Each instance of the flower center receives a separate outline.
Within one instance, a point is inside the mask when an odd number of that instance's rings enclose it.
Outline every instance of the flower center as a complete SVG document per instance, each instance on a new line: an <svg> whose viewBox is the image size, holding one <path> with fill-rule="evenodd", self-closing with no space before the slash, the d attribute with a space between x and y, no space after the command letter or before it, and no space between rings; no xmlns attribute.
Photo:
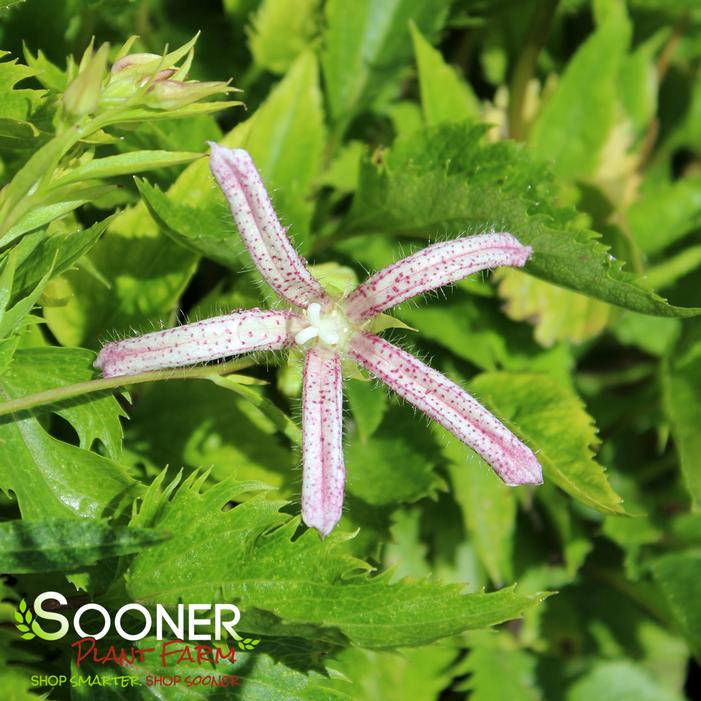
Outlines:
<svg viewBox="0 0 701 701"><path fill-rule="evenodd" d="M308 324L295 335L295 342L301 347L313 339L318 339L319 343L328 347L335 348L346 341L351 330L350 324L344 314L336 307L322 313L322 306L315 302L309 305L305 312Z"/></svg>

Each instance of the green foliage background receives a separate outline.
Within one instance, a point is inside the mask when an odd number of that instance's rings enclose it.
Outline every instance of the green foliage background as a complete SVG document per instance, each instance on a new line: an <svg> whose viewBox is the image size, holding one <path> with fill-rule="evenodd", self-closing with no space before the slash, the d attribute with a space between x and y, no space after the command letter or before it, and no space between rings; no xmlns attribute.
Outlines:
<svg viewBox="0 0 701 701"><path fill-rule="evenodd" d="M31 674L68 673L72 652L67 641L22 640L14 625L17 606L49 588L66 593L73 608L90 599L114 609L127 602L235 601L243 610L241 634L262 642L215 672L241 675L238 689L160 690L162 699L407 699L672 701L690 697L701 649L701 303L701 14L696 0L227 0L0 0L0 237L0 573L0 689L12 699L98 699L95 689L31 687ZM535 250L526 268L477 277L397 312L404 326L390 333L468 387L538 451L546 478L542 487L507 489L469 449L357 375L347 381L347 508L339 528L325 541L299 524L299 358L277 357L102 381L90 366L101 341L265 300L204 157L207 139L250 150L300 251L334 284L354 279L429 241L492 230L508 230ZM175 52L167 61L189 64L189 97L168 101L137 83L119 84L108 68L129 36L140 36L126 51ZM146 686L128 691L102 689L99 698L153 698ZM141 677L163 671L146 663L128 671ZM83 667L79 670L119 675L119 667ZM187 44L200 31L193 60ZM228 79L243 93L227 94Z"/></svg>

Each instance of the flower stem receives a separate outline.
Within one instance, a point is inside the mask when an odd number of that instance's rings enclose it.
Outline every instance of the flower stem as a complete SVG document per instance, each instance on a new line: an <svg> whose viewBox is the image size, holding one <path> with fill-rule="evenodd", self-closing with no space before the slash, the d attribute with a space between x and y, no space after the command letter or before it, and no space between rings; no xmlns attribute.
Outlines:
<svg viewBox="0 0 701 701"><path fill-rule="evenodd" d="M223 376L248 367L255 363L251 358L240 358L218 365L209 365L198 367L152 371L139 374L97 379L54 388L33 394L13 399L0 404L0 416L22 411L88 394L141 383L164 380L191 379L206 379L213 376Z"/></svg>
<svg viewBox="0 0 701 701"><path fill-rule="evenodd" d="M510 81L509 116L509 135L511 139L522 140L525 136L525 126L523 120L523 114L528 85L535 72L538 56L546 42L559 0L539 0L533 12L525 40Z"/></svg>

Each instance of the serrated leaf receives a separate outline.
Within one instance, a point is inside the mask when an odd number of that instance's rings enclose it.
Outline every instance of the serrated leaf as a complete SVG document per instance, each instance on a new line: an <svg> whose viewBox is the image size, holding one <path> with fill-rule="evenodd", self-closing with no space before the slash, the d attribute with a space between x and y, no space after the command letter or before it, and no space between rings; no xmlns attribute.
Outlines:
<svg viewBox="0 0 701 701"><path fill-rule="evenodd" d="M473 380L469 387L476 397L520 435L534 449L543 468L545 481L551 480L570 495L604 513L619 514L625 513L619 497L608 482L604 469L594 460L594 448L600 444L592 418L585 411L581 400L571 388L545 375L522 373L484 373Z"/></svg>
<svg viewBox="0 0 701 701"><path fill-rule="evenodd" d="M39 520L9 521L0 524L0 571L13 574L37 572L74 571L93 564L100 559L134 553L167 539L167 534L151 529L129 528L91 519L87 520L67 520L43 519ZM26 611L26 622L30 623L32 619L31 611Z"/></svg>
<svg viewBox="0 0 701 701"><path fill-rule="evenodd" d="M34 75L35 71L30 67L21 64L15 59L0 62L0 94L2 98L0 105L0 117L18 122L23 122L29 119L33 112L40 104L44 95L44 91L24 88L17 89L16 84ZM4 9L18 2L20 0L4 0L4 8L0 3L0 9ZM5 51L0 53L0 59L7 55Z"/></svg>
<svg viewBox="0 0 701 701"><path fill-rule="evenodd" d="M701 313L701 308L674 307L638 282L632 274L624 273L620 263L612 258L595 233L581 228L575 211L557 207L557 190L547 169L534 163L515 144L504 142L486 145L483 141L484 128L467 125L442 125L398 140L391 151L385 153L380 168L369 161L364 162L350 217L342 229L345 234L376 233L428 237L465 235L497 230L510 232L523 243L533 247L533 254L524 268L526 272L553 283L631 310L654 315L688 317Z"/></svg>
<svg viewBox="0 0 701 701"><path fill-rule="evenodd" d="M137 187L150 213L165 233L172 237L174 241L196 253L235 270L240 270L242 263L242 255L245 249L240 238L232 229L232 224L224 218L213 207L190 207L170 198L156 187L144 180L136 180Z"/></svg>
<svg viewBox="0 0 701 701"><path fill-rule="evenodd" d="M0 488L7 493L14 492L23 518L54 518L97 517L107 515L119 509L122 501L138 491L136 483L119 463L86 450L59 440L48 433L30 411L8 415L0 419L0 443L13 460L0 462ZM11 369L0 377L0 399L5 401L25 394L24 385L14 377ZM55 348L50 352L57 351L57 358L62 350ZM38 349L26 352L31 357Z"/></svg>
<svg viewBox="0 0 701 701"><path fill-rule="evenodd" d="M6 390L13 396L21 396L93 379L95 374L92 364L95 358L95 353L83 349L48 346L17 351L9 371L3 375L1 380ZM121 452L122 428L119 418L125 414L114 396L89 395L76 400L44 405L42 411L54 411L72 424L78 435L81 448L90 448L95 440L100 440L110 457L117 457Z"/></svg>
<svg viewBox="0 0 701 701"><path fill-rule="evenodd" d="M211 600L220 597L236 601L246 613L246 628L256 633L280 634L315 630L316 639L336 640L343 639L364 647L383 647L424 644L466 629L488 626L513 617L536 604L540 597L525 597L508 588L491 594L464 594L461 586L404 580L392 585L386 575L368 577L366 564L347 555L340 549L341 534L322 541L316 532L307 530L293 540L300 519L279 512L281 504L246 494L258 486L225 481L201 494L191 478L178 491L164 509L156 526L163 529L178 528L179 537L177 545L162 544L136 556L127 575L127 590L136 600L171 605L184 598ZM229 502L239 502L232 509L222 510ZM211 544L206 553L201 546L204 541ZM191 522L192 528L181 527Z"/></svg>

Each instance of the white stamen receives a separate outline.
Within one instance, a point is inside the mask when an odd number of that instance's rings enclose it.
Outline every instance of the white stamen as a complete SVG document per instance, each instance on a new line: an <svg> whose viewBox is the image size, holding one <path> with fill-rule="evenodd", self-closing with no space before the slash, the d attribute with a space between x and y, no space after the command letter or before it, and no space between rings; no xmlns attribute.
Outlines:
<svg viewBox="0 0 701 701"><path fill-rule="evenodd" d="M318 338L320 343L328 347L334 348L348 338L350 332L350 328L344 315L337 309L324 309L321 304L314 302L309 305L305 312L309 325L297 332L294 339L298 345L303 345L313 339Z"/></svg>
<svg viewBox="0 0 701 701"><path fill-rule="evenodd" d="M307 316L312 325L317 326L321 323L321 304L314 302L309 305L306 311Z"/></svg>
<svg viewBox="0 0 701 701"><path fill-rule="evenodd" d="M318 336L319 336L319 329L315 326L309 326L299 331L295 336L295 342L299 345L304 345L308 341Z"/></svg>
<svg viewBox="0 0 701 701"><path fill-rule="evenodd" d="M338 332L334 330L328 329L322 327L319 331L319 337L321 341L328 345L335 345L340 341L340 336Z"/></svg>

